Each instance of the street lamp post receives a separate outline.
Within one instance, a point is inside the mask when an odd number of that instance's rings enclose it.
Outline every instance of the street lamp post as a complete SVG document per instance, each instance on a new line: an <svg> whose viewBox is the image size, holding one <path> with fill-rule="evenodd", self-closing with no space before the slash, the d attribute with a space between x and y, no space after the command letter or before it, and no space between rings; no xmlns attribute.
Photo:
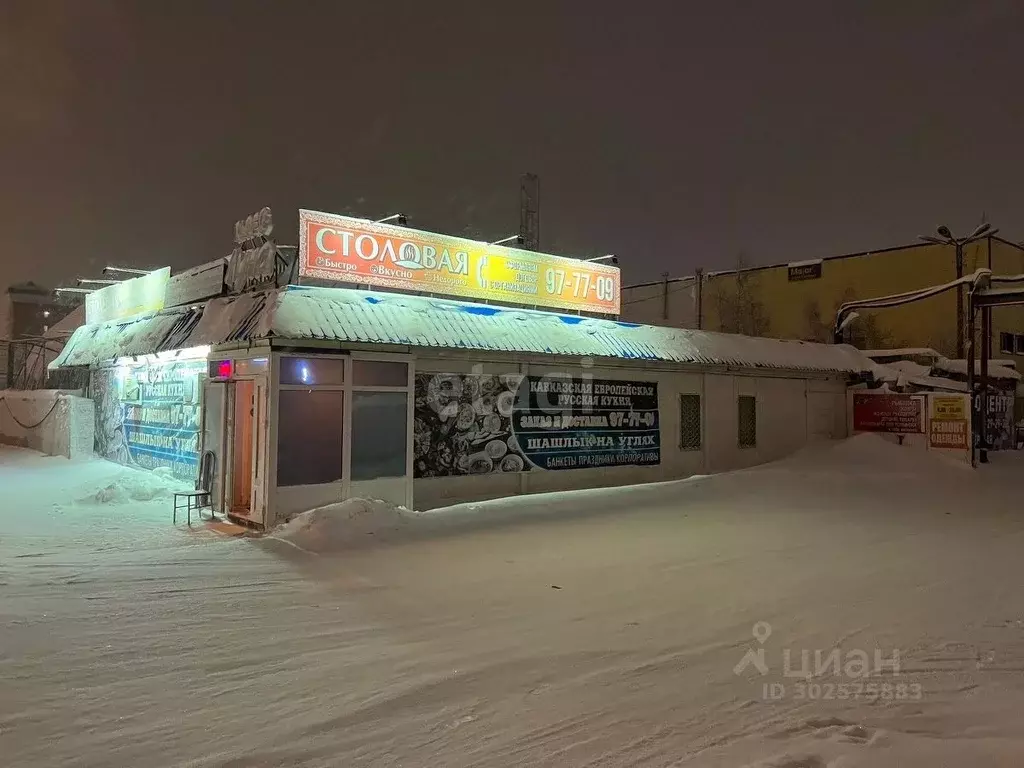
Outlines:
<svg viewBox="0 0 1024 768"><path fill-rule="evenodd" d="M966 340L964 332L964 287L961 282L957 287L957 358L966 361L967 384L971 418L971 464L976 467L976 458L973 435L977 431L979 435L978 445L982 463L988 462L987 408L989 346L991 342L991 327L990 314L983 309L981 360L981 385L980 408L976 408L974 362L976 358L976 330L973 285L968 302L968 330ZM922 240L937 244L954 246L956 275L958 280L964 277L963 249L965 245L994 235L998 230L991 229L989 223L982 223L969 236L962 238L955 237L947 226L939 226L936 231L939 237L921 236ZM969 353L965 355L965 342Z"/></svg>
<svg viewBox="0 0 1024 768"><path fill-rule="evenodd" d="M955 263L956 279L961 279L964 275L964 261L963 246L993 235L999 230L991 230L989 223L982 223L971 234L963 238L954 237L949 228L944 225L937 228L938 237L932 236L920 236L923 241L941 245L952 245L955 249ZM964 294L962 285L957 285L957 306L956 321L957 325L956 352L958 359L965 359L964 306Z"/></svg>

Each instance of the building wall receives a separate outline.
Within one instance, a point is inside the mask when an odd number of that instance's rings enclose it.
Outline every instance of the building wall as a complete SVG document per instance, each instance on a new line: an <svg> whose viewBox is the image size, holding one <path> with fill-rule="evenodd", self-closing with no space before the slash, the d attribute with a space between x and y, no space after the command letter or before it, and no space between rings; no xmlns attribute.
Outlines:
<svg viewBox="0 0 1024 768"><path fill-rule="evenodd" d="M705 287L703 315L706 329L746 332L755 335L821 341L830 341L836 310L845 301L900 293L947 282L955 277L954 249L936 245L923 245L879 253L822 260L819 278L790 281L788 264L739 274L731 273L709 276ZM850 327L851 339L862 348L929 346L951 354L955 348L955 294L946 294L915 303L880 311L864 311ZM968 247L978 253L982 245Z"/></svg>
<svg viewBox="0 0 1024 768"><path fill-rule="evenodd" d="M710 373L696 369L684 370L640 365L606 366L581 366L579 362L489 361L433 357L417 359L417 372L544 375L548 373L657 384L660 425L660 462L654 466L616 466L588 469L533 470L529 472L418 478L414 481L415 504L420 509L518 494L647 483L751 466L784 457L814 440L846 437L846 383L841 377L797 378ZM683 450L681 427L682 415L681 394L701 395L701 444L698 450ZM741 449L738 438L738 395L755 396L757 413L757 445Z"/></svg>
<svg viewBox="0 0 1024 768"><path fill-rule="evenodd" d="M954 247L926 243L871 253L822 259L819 278L790 280L789 264L705 275L701 312L703 329L779 338L830 342L836 310L845 301L883 296L942 284L956 277ZM899 307L863 312L849 327L849 338L856 347L867 348L930 347L950 357L956 357L956 293L952 292ZM668 321L662 308L666 285L657 282L623 289L621 318L627 321L696 328L695 294L691 284L677 291L675 282L668 283ZM979 267L991 268L994 274L1024 274L1024 248L992 237L964 248L964 274L969 274ZM1000 331L1024 335L1024 307L1004 307L993 310L992 357L1014 359L1019 368L1024 368L1024 356L1000 351Z"/></svg>
<svg viewBox="0 0 1024 768"><path fill-rule="evenodd" d="M588 359L420 350L413 358L408 445L412 478L412 503L419 510L515 495L654 482L750 466L786 456L813 440L845 437L845 376L744 375L740 372L708 373L699 368L646 363L594 364ZM515 413L522 411L522 399L506 400L514 392L521 398L521 377L539 377L557 373L556 381L587 378L657 387L658 463L643 465L651 453L643 453L637 464L611 464L585 468L540 468L514 425ZM278 488L275 479L278 450L275 426L281 417L272 403L270 418L270 489L267 525L275 525L303 510L361 495L342 471L340 480L322 484ZM750 448L739 448L737 395L754 395L757 408L757 445ZM701 440L698 448L683 447L681 395L700 395ZM450 396L439 403L426 397L436 379L442 386L471 386L468 396ZM345 456L359 449L350 432L351 406L344 411ZM604 449L579 451L587 463ZM573 426L560 434L588 433L589 426L578 430ZM593 431L599 434L609 432L598 425ZM275 353L275 370L280 370L280 359Z"/></svg>
<svg viewBox="0 0 1024 768"><path fill-rule="evenodd" d="M54 390L15 391L8 390L0 393L0 443L25 447L53 456L63 456L70 459L86 458L93 453L94 429L94 403L89 399Z"/></svg>

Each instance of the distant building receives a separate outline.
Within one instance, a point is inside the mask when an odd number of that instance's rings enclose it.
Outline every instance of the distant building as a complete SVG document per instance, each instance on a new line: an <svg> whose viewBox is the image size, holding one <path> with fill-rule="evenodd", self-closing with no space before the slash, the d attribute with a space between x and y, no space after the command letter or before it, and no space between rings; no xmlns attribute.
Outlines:
<svg viewBox="0 0 1024 768"><path fill-rule="evenodd" d="M75 310L81 303L81 294L67 294L68 298L60 298L50 289L31 282L10 285L3 293L0 305L0 389L15 381L17 371L21 371L29 357L34 340L41 340L51 328Z"/></svg>
<svg viewBox="0 0 1024 768"><path fill-rule="evenodd" d="M6 291L4 337L13 340L43 336L47 329L62 319L81 303L80 294L70 294L68 299L58 298L54 291L31 282L10 285Z"/></svg>
<svg viewBox="0 0 1024 768"><path fill-rule="evenodd" d="M700 285L693 275L623 287L621 317L625 321L730 332L756 336L830 342L837 307L846 301L890 295L953 281L956 276L954 247L923 243L886 249L762 267L736 269L704 273ZM935 349L946 357L957 357L957 326L956 291L893 308L859 312L860 316L848 327L847 340L861 349L920 347ZM964 275L982 267L1004 275L1024 274L1024 247L994 235L964 247ZM1024 307L996 307L992 314L992 335L988 341L992 356L1013 359L1018 370L1024 370Z"/></svg>

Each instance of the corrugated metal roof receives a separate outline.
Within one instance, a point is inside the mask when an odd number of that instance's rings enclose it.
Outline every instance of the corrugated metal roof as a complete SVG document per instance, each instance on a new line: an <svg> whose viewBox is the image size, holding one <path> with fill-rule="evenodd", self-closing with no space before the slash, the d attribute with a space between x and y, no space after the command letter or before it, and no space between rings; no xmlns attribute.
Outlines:
<svg viewBox="0 0 1024 768"><path fill-rule="evenodd" d="M713 332L658 327L525 309L490 306L444 299L343 289L291 286L279 290L211 300L188 334L173 334L176 348L273 337L298 340L308 339L453 349L546 354L575 357L597 357L743 367L832 372L867 372L873 364L851 346L747 337ZM147 318L77 331L54 366L81 365L125 355L159 351L178 319L168 320L165 313ZM158 345L147 349L144 340Z"/></svg>
<svg viewBox="0 0 1024 768"><path fill-rule="evenodd" d="M702 331L656 327L616 321L415 296L340 289L289 286L278 293L271 326L274 335L284 338L305 338L447 348L596 357L816 371L861 372L871 370L871 362L850 346L758 338Z"/></svg>

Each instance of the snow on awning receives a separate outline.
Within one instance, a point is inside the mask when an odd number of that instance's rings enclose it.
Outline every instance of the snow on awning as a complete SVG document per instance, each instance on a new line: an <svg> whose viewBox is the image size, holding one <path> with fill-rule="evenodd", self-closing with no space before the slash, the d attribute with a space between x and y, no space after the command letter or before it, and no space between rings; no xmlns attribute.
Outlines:
<svg viewBox="0 0 1024 768"><path fill-rule="evenodd" d="M76 329L57 358L48 365L49 369L89 365L120 357L127 357L175 349L185 348L189 334L202 312L202 308L178 308L153 314L115 320L106 323L80 326Z"/></svg>
<svg viewBox="0 0 1024 768"><path fill-rule="evenodd" d="M210 300L185 333L170 334L182 318L173 310L130 321L78 329L53 367L90 364L121 356L238 341L251 341L273 337L295 341L312 340L566 356L591 357L820 372L867 373L874 365L851 346L759 338L713 332L659 327L518 308L499 307L444 299L347 289L291 286L282 289Z"/></svg>

